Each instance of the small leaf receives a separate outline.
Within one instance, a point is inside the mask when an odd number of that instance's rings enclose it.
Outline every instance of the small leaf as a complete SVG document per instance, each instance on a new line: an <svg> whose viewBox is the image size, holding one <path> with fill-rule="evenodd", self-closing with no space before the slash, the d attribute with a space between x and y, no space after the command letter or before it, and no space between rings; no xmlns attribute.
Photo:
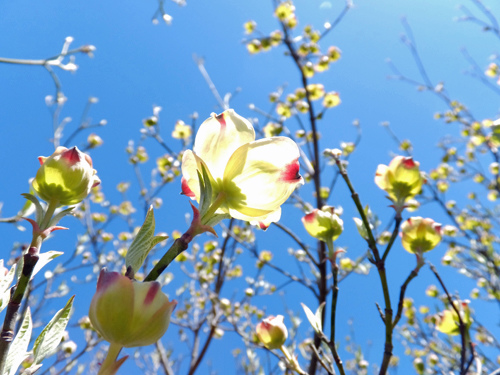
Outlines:
<svg viewBox="0 0 500 375"><path fill-rule="evenodd" d="M28 198L25 203L21 209L17 214L16 216L21 217L27 217L34 213L36 209L36 208L32 201L31 202Z"/></svg>
<svg viewBox="0 0 500 375"><path fill-rule="evenodd" d="M16 271L16 264L13 264L9 271L0 281L0 293L3 293L8 290L14 278ZM3 268L3 260L0 260L0 264Z"/></svg>
<svg viewBox="0 0 500 375"><path fill-rule="evenodd" d="M321 316L321 311L319 314L319 320L317 319L318 311L322 310L324 308L321 306L319 307L315 316L312 312L305 304L301 303L301 304L312 327L317 333L321 333L322 331Z"/></svg>
<svg viewBox="0 0 500 375"><path fill-rule="evenodd" d="M48 226L48 227L55 226L56 226L59 221L65 216L71 214L74 208L75 207L70 207L60 212L52 218Z"/></svg>
<svg viewBox="0 0 500 375"><path fill-rule="evenodd" d="M35 341L33 348L34 364L39 364L46 358L52 355L56 352L57 348L60 343L68 322L72 307L74 298L74 296L69 299L69 300L64 308L58 311L56 314L39 335Z"/></svg>
<svg viewBox="0 0 500 375"><path fill-rule="evenodd" d="M366 240L368 240L369 236L368 237L368 232L363 222L360 218L354 217L353 218L359 234ZM372 227L371 223L370 226L371 227Z"/></svg>
<svg viewBox="0 0 500 375"><path fill-rule="evenodd" d="M205 186L203 177L202 173L198 170L197 171L198 179L200 191L200 197L199 206L201 211L207 204L207 202L210 203L208 199L204 193L205 189Z"/></svg>
<svg viewBox="0 0 500 375"><path fill-rule="evenodd" d="M35 206L36 210L35 221L39 222L39 221L43 215L43 209L37 197L33 195L28 193L21 194L23 197L32 202Z"/></svg>
<svg viewBox="0 0 500 375"><path fill-rule="evenodd" d="M212 187L210 178L208 174L207 170L203 164L201 167L201 171L197 170L199 180L200 188L200 200L199 205L200 217L203 217L210 207L212 202L213 189Z"/></svg>
<svg viewBox="0 0 500 375"><path fill-rule="evenodd" d="M4 310L7 306L10 300L10 295L11 293L9 288L8 290L3 293L0 298L0 312Z"/></svg>
<svg viewBox="0 0 500 375"><path fill-rule="evenodd" d="M154 214L152 205L150 206L147 213L146 218L144 222L132 243L126 255L126 267L132 267L135 273L139 270L150 250L158 243L168 238L165 236L154 236L155 224Z"/></svg>
<svg viewBox="0 0 500 375"><path fill-rule="evenodd" d="M315 314L316 320L318 323L319 330L322 331L322 315L325 304L325 302L322 302L318 308Z"/></svg>
<svg viewBox="0 0 500 375"><path fill-rule="evenodd" d="M7 356L4 374L14 375L21 364L25 359L28 355L27 351L28 345L30 341L32 332L32 322L31 315L29 307L28 308L24 318L21 326L10 348Z"/></svg>
<svg viewBox="0 0 500 375"><path fill-rule="evenodd" d="M225 219L229 219L232 217L228 214L214 214L205 224L205 225L213 227L223 220Z"/></svg>
<svg viewBox="0 0 500 375"><path fill-rule="evenodd" d="M51 261L65 253L61 252L52 250L44 253L40 253L39 255L39 259L36 264L33 271L31 278L33 279L34 276L46 265Z"/></svg>

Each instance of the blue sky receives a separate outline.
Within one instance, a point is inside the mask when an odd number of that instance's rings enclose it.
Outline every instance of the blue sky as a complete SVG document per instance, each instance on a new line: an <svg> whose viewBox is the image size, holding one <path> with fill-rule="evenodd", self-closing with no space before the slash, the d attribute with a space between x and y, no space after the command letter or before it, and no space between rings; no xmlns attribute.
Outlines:
<svg viewBox="0 0 500 375"><path fill-rule="evenodd" d="M161 121L167 135L177 119L189 120L189 115L196 111L203 120L213 111L221 111L193 61L193 54L203 57L208 71L221 94L241 89L231 103L237 112L247 117L256 116L247 106L252 103L263 109L269 108L268 94L284 84L292 91L299 83L294 66L281 48L256 55L249 55L244 44L243 23L251 19L256 21L260 30L267 33L278 28L271 1L190 0L185 8L168 1L165 8L174 18L171 26L152 24L151 18L156 8L156 1L140 2L125 0L120 2L48 0L42 3L33 1L7 2L0 4L0 57L43 58L57 54L67 36L75 37L74 45L91 44L97 47L94 59L80 54L75 60L79 68L76 73L58 72L65 95L69 98L62 115L72 117L76 124L89 97L99 97L99 102L92 107L90 115L96 122L106 118L108 125L98 130L106 145L91 154L103 182L103 189L112 199L116 183L135 179L124 151L129 139L138 139L142 120L151 115L153 105L162 106ZM342 59L317 78L326 88L341 93L342 105L330 111L320 124L321 148L339 147L340 142L355 140L355 130L350 124L357 118L361 123L363 138L358 150L350 160L353 182L358 188L364 203L369 203L385 223L392 215L382 194L371 181L378 163L387 164L397 148L379 123L388 120L399 137L413 140L415 157L425 170L432 168L439 153L434 146L445 133L457 134L457 128L433 120L433 114L445 108L433 95L417 92L413 86L386 78L392 73L386 61L389 57L401 72L418 79L418 72L408 50L401 42L402 26L401 17L405 16L413 31L422 57L435 84L443 80L452 97L464 101L479 119L498 115L498 101L485 87L464 72L471 68L460 50L465 47L483 69L487 66L490 56L498 52L498 41L475 25L455 21L463 13L457 8L461 4L474 8L467 0L376 1L358 0L343 22L329 34L322 46L335 45L343 51ZM53 148L48 141L52 134L51 116L45 104L45 96L55 93L52 81L44 68L1 64L0 70L0 199L3 203L2 216L13 215L23 202L19 194L27 191L29 178L34 175L38 164L36 157L50 154ZM382 327L371 302L370 309L359 302L366 298L381 301L377 276L372 272L370 287L360 288L359 281L366 285L366 280L350 279L341 288L339 320L345 322L364 308L371 313L355 320L358 341L363 344L374 336L369 334L374 323L379 331ZM319 27L325 22L333 20L344 5L341 1L299 0L295 2L300 28L309 23ZM183 222L187 204L172 188L167 205L159 214L158 230L170 231ZM388 268L404 265L408 269L394 275L394 299L414 260L402 251L393 251ZM355 234L351 220L345 215L347 238L338 244L348 246L353 257L364 252L363 243L351 240ZM27 235L5 225L0 227L4 249L13 241L27 241ZM426 268L419 279L411 285L409 293L422 296L431 274ZM352 209L343 184L330 203ZM304 235L296 214L289 210L286 223ZM277 247L271 236L259 235L261 246ZM381 351L377 342L370 352L370 359L378 363ZM428 256L433 263L439 263L444 247ZM153 146L150 150L151 164L163 151ZM491 0L487 5L499 15L500 5ZM70 234L59 235L62 241L75 241ZM421 215L432 215L432 210L423 208ZM444 274L451 277L455 271L445 270ZM137 189L132 189L131 198L137 197ZM75 143L81 145L85 138L81 136ZM340 329L340 338L349 332ZM290 308L299 309L298 300ZM458 283L471 284L462 278ZM83 300L78 307L85 309Z"/></svg>

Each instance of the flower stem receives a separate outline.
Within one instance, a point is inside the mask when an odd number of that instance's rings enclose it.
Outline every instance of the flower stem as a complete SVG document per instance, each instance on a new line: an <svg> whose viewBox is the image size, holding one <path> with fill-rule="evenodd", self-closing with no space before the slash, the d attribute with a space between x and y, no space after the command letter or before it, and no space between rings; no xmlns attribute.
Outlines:
<svg viewBox="0 0 500 375"><path fill-rule="evenodd" d="M156 280L161 274L176 257L181 253L188 248L188 244L191 242L192 238L188 233L184 233L180 238L176 239L172 245L146 277L143 281L151 281Z"/></svg>
<svg viewBox="0 0 500 375"><path fill-rule="evenodd" d="M286 359L287 364L292 370L301 375L307 375L307 373L303 370L302 369L298 363L297 359L292 355L290 354L284 345L283 344L280 348L280 349L283 353Z"/></svg>
<svg viewBox="0 0 500 375"><path fill-rule="evenodd" d="M106 357L99 370L98 375L110 375L115 374L118 369L115 364L118 356L123 347L120 344L111 343L110 344Z"/></svg>
<svg viewBox="0 0 500 375"><path fill-rule="evenodd" d="M0 374L4 373L6 362L10 347L15 337L15 325L18 317L21 304L27 288L31 279L32 273L39 258L38 254L43 241L42 237L38 232L32 237L31 246L23 257L23 268L16 286L15 286L7 307L3 325L0 335ZM40 227L41 231L47 229L54 213L56 209L59 205L59 201L51 201L48 205L43 217Z"/></svg>

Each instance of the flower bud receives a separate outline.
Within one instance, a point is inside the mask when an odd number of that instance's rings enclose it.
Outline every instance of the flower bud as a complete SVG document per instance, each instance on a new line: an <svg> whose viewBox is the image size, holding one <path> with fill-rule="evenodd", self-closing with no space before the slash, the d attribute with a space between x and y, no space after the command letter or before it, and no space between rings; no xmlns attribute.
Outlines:
<svg viewBox="0 0 500 375"><path fill-rule="evenodd" d="M284 318L281 314L277 316L271 316L265 319L257 325L256 330L257 335L260 341L266 348L271 350L280 348L285 342L288 336L287 329L283 322Z"/></svg>
<svg viewBox="0 0 500 375"><path fill-rule="evenodd" d="M389 166L383 165L379 165L376 172L375 182L382 190L386 191L390 199L395 202L403 203L417 195L421 191L424 179L419 169L419 163L414 161L411 157L396 156L390 163Z"/></svg>
<svg viewBox="0 0 500 375"><path fill-rule="evenodd" d="M158 282L136 282L116 272L109 272L103 269L100 274L97 285L97 290L91 302L89 313L89 318L93 326L103 338L109 342L126 347L146 346L154 343L162 337L168 328L170 317L177 303L174 299L171 303L167 296L160 290L161 286Z"/></svg>
<svg viewBox="0 0 500 375"><path fill-rule="evenodd" d="M58 147L52 155L48 157L39 157L39 161L41 165L32 184L35 191L39 197L47 202L56 201L61 205L72 205L80 202L87 197L92 188L100 184L100 180L96 174L96 170L92 168L92 160L89 155L83 153L76 147L69 149L62 147Z"/></svg>
<svg viewBox="0 0 500 375"><path fill-rule="evenodd" d="M459 326L460 320L455 310L452 306L450 308L439 313L436 318L436 329L440 332L450 335L458 335L460 332L460 328ZM470 314L469 301L460 301L455 303L455 305L460 314L461 319L466 328L467 328L471 325L472 321Z"/></svg>
<svg viewBox="0 0 500 375"><path fill-rule="evenodd" d="M313 237L324 242L337 239L343 230L343 220L334 212L334 208L329 206L324 206L321 210L315 209L310 213L306 215L302 218L302 223L309 234Z"/></svg>
<svg viewBox="0 0 500 375"><path fill-rule="evenodd" d="M441 224L434 222L432 219L419 217L411 217L401 225L402 233L402 246L409 252L418 254L429 251L438 245L441 240Z"/></svg>

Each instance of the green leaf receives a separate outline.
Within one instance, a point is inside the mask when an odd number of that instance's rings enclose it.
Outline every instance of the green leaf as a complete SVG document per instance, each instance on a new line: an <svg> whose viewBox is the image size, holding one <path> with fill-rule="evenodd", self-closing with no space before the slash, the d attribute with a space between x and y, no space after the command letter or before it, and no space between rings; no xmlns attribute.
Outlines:
<svg viewBox="0 0 500 375"><path fill-rule="evenodd" d="M7 306L10 299L10 286L16 274L16 265L18 264L14 264L9 271L0 281L0 312L4 310ZM3 265L3 260L0 260L2 267Z"/></svg>
<svg viewBox="0 0 500 375"><path fill-rule="evenodd" d="M31 279L46 265L51 261L65 253L61 252L52 250L44 253L40 253L39 255L39 259L36 264L33 271Z"/></svg>
<svg viewBox="0 0 500 375"><path fill-rule="evenodd" d="M322 311L324 307L325 303L323 302L318 308L315 314L312 313L312 312L305 304L301 303L301 304L312 327L317 333L322 333L322 325L321 321Z"/></svg>
<svg viewBox="0 0 500 375"><path fill-rule="evenodd" d="M33 195L28 193L21 194L23 197L32 202L35 206L36 210L35 221L38 222L42 218L43 214L43 209L37 197Z"/></svg>
<svg viewBox="0 0 500 375"><path fill-rule="evenodd" d="M4 310L7 306L10 300L10 294L11 292L9 288L8 290L3 293L0 298L0 312Z"/></svg>
<svg viewBox="0 0 500 375"><path fill-rule="evenodd" d="M17 370L21 364L28 355L27 351L28 345L30 341L32 332L32 322L31 315L29 307L27 310L21 326L10 348L7 356L4 374L12 375L16 374Z"/></svg>
<svg viewBox="0 0 500 375"><path fill-rule="evenodd" d="M315 314L316 321L318 322L319 331L322 331L322 315L325 304L325 302L323 302L318 308Z"/></svg>
<svg viewBox="0 0 500 375"><path fill-rule="evenodd" d="M39 335L35 341L33 348L34 364L39 364L46 358L54 354L56 351L67 325L73 304L74 296L69 299L69 300L64 308L58 311L56 314Z"/></svg>
<svg viewBox="0 0 500 375"><path fill-rule="evenodd" d="M228 214L216 214L212 216L205 224L206 225L213 227L223 220L225 219L229 219L232 217Z"/></svg>
<svg viewBox="0 0 500 375"><path fill-rule="evenodd" d="M57 225L57 224L63 217L67 215L72 214L74 207L70 207L60 212L52 218L49 224L49 227Z"/></svg>
<svg viewBox="0 0 500 375"><path fill-rule="evenodd" d="M200 200L199 205L200 217L204 217L205 214L209 209L212 203L213 197L213 190L211 182L210 177L207 170L203 164L201 170L197 170L198 177L199 181L200 191Z"/></svg>
<svg viewBox="0 0 500 375"><path fill-rule="evenodd" d="M133 241L126 255L126 265L128 269L129 265L136 272L139 270L148 254L153 247L160 242L168 238L167 236L154 236L155 222L153 210L151 205L148 210L146 218L137 235Z"/></svg>
<svg viewBox="0 0 500 375"><path fill-rule="evenodd" d="M14 278L16 269L16 264L13 264L8 273L0 280L0 293L3 293L8 290ZM4 267L3 266L4 261L0 259L0 266Z"/></svg>

